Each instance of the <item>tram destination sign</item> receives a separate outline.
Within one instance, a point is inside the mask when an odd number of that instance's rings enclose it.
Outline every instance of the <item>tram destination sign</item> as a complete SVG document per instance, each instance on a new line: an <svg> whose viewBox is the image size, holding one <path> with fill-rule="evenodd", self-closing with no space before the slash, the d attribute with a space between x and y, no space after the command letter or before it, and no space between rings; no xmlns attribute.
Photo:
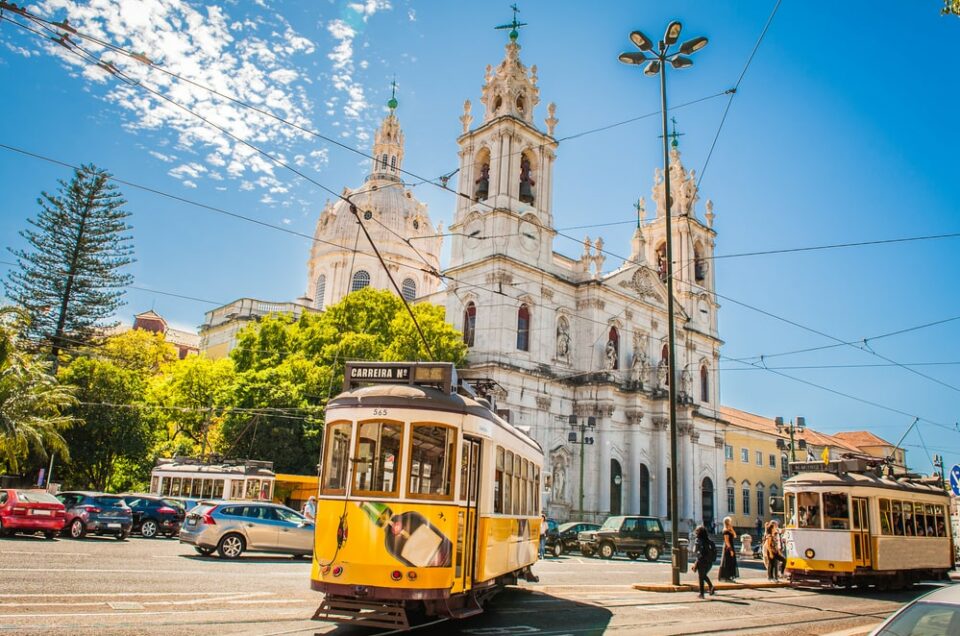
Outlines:
<svg viewBox="0 0 960 636"><path fill-rule="evenodd" d="M795 475L800 473L815 472L821 472L839 475L850 472L864 472L867 468L866 463L858 459L845 459L841 460L835 460L825 463L821 461L805 462L791 462L789 465L791 473Z"/></svg>
<svg viewBox="0 0 960 636"><path fill-rule="evenodd" d="M449 394L455 381L455 369L451 363L386 362L347 362L345 366L345 386L349 389L368 384L409 384L440 387Z"/></svg>

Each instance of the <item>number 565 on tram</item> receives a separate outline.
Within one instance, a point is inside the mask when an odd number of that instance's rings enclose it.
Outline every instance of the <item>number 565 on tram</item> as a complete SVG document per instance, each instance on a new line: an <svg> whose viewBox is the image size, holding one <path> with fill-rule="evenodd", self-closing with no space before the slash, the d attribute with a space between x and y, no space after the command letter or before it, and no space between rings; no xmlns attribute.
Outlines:
<svg viewBox="0 0 960 636"><path fill-rule="evenodd" d="M497 416L486 402L457 381L455 369L450 363L346 363L345 390L327 404L317 512L312 588L326 593L315 619L405 629L409 613L458 618L480 612L484 600L504 585L530 575L530 566L537 560L540 525L540 485L543 451L535 441Z"/></svg>

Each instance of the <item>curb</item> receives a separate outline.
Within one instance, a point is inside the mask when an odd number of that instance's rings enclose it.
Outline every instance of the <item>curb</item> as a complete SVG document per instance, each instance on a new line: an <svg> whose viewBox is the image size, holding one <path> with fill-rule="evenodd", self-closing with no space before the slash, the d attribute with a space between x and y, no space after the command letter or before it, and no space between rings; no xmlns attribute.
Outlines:
<svg viewBox="0 0 960 636"><path fill-rule="evenodd" d="M643 591L667 593L672 592L699 592L699 587L698 583L682 583L679 585L652 583L641 583L632 585L633 589ZM755 582L739 582L735 583L721 582L714 583L716 591L727 590L773 588L789 587L789 583L782 582L759 581Z"/></svg>

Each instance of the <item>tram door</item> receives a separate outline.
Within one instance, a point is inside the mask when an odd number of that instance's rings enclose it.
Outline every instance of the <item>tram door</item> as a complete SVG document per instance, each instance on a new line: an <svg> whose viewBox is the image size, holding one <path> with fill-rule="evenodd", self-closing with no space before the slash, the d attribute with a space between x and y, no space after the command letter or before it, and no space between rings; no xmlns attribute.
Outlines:
<svg viewBox="0 0 960 636"><path fill-rule="evenodd" d="M871 567L872 563L868 500L867 498L853 497L851 501L853 514L852 535L854 554L854 563L856 567Z"/></svg>
<svg viewBox="0 0 960 636"><path fill-rule="evenodd" d="M465 591L471 589L474 578L478 547L476 538L478 521L477 507L480 491L481 443L479 439L468 437L464 437L462 448L463 455L462 460L467 472L467 482L465 502L465 516L463 529L458 540L463 542L464 552L464 561L462 571L462 584Z"/></svg>

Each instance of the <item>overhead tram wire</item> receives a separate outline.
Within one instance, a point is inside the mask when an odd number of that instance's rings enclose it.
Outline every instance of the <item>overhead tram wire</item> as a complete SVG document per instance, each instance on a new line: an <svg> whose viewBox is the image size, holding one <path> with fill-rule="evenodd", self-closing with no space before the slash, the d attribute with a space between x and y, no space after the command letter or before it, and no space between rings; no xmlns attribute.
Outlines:
<svg viewBox="0 0 960 636"><path fill-rule="evenodd" d="M729 92L729 97L727 102L716 133L711 145L697 181L697 187L699 188L717 143L733 101L748 69L766 34L781 4L782 0L777 0L775 5L768 18L754 47L749 56L734 86Z"/></svg>
<svg viewBox="0 0 960 636"><path fill-rule="evenodd" d="M333 195L338 198L344 199L344 197L316 181L282 161L274 157L269 153L258 148L252 144L234 135L195 112L158 92L142 83L129 78L122 71L111 65L107 71L120 77L122 80L134 83L134 85L141 87L164 100L188 112L207 124L216 128L226 135L247 146L266 157L278 165L286 168L301 177ZM74 43L69 41L70 46L64 44L64 36L61 32L53 31L61 36L59 42L72 52L82 58L87 57L96 65L102 68L106 68L103 62L91 53L85 51ZM803 326L786 319L756 308L744 303L722 295L714 291L713 293L717 296L768 315L814 332L824 336L832 338L839 341L838 339L818 331ZM742 81L750 62L753 58L753 54L759 46L759 44L765 34L768 27L781 1L778 0L777 4L774 9L762 34L741 75L737 82ZM920 376L954 390L960 392L958 388L909 368L902 367L909 371ZM142 62L144 57L137 55L114 46L107 43L98 42L100 45L125 54ZM473 202L473 198L464 193L456 192L452 190L445 185L435 183L426 179L426 182L454 193L458 196L465 198ZM38 20L46 24L51 24L59 29L63 29L62 25L55 23L27 14L23 11L18 12L33 20ZM0 16L14 24L25 28L30 31L42 36L42 34L5 16ZM401 297L402 300L412 318L419 328L419 324L416 319L405 298ZM385 269L395 288L398 288L392 276L387 268ZM557 234L578 242L580 240L559 232ZM365 233L369 238L369 234L363 226L362 220L355 214ZM873 352L869 352L891 362L896 362ZM420 179L418 175L404 171L414 177ZM81 37L89 37L81 35L71 28L74 33ZM380 259L379 251L374 247L376 253ZM77 52L77 50L83 51L83 55ZM487 207L493 208L488 204L483 204ZM513 216L519 216L514 213L509 212ZM702 169L700 177L702 180L703 174ZM52 31L54 30L44 26L48 30ZM606 250L600 250L605 253L609 252ZM630 259L624 259L626 263ZM90 41L97 41L95 38ZM709 98L701 98L701 100Z"/></svg>

